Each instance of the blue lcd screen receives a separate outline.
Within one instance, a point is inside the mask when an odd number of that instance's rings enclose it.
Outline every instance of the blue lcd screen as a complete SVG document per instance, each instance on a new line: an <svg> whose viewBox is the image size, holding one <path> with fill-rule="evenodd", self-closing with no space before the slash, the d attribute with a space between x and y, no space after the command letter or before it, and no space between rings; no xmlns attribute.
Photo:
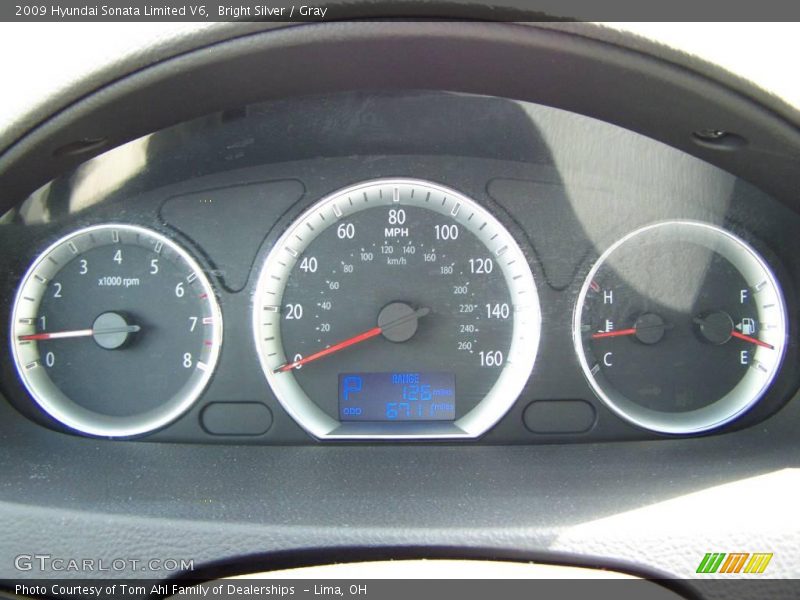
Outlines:
<svg viewBox="0 0 800 600"><path fill-rule="evenodd" d="M339 416L342 421L442 421L455 419L455 377L454 373L438 372L375 372L371 373L347 373L339 375Z"/></svg>

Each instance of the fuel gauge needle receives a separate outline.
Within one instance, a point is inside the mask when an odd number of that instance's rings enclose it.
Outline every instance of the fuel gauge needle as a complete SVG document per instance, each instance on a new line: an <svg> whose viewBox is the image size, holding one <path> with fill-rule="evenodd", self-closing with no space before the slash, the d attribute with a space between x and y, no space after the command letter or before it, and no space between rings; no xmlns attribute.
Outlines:
<svg viewBox="0 0 800 600"><path fill-rule="evenodd" d="M774 349L774 346L768 343L758 339L741 333L735 330L731 331L731 336L757 345L763 347L770 349Z"/></svg>
<svg viewBox="0 0 800 600"><path fill-rule="evenodd" d="M638 332L636 328L631 328L627 329L624 329L606 332L596 332L591 335L591 339L599 339L634 335ZM774 346L768 343L753 337L740 333L734 329L730 335L733 337L770 349L774 349Z"/></svg>

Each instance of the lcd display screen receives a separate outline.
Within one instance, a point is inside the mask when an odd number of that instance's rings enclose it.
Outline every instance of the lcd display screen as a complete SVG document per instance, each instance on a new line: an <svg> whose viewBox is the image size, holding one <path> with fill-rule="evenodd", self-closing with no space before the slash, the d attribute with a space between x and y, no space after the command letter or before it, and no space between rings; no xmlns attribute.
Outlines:
<svg viewBox="0 0 800 600"><path fill-rule="evenodd" d="M339 416L342 421L442 421L455 419L455 374L445 372L374 372L372 373L345 373L339 375Z"/></svg>

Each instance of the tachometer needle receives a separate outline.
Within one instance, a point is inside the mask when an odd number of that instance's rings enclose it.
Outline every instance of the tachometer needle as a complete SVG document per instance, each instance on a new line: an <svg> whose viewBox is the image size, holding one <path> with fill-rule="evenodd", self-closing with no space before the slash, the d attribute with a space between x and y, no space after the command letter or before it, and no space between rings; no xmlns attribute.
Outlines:
<svg viewBox="0 0 800 600"><path fill-rule="evenodd" d="M315 353L293 362L281 366L275 369L274 372L285 372L302 366L325 356L335 353L344 349L377 336L389 329L408 322L409 321L429 314L431 309L424 307L418 309L412 313L390 322L381 327L375 327L335 344Z"/></svg>
<svg viewBox="0 0 800 600"><path fill-rule="evenodd" d="M735 330L731 332L731 336L757 345L763 347L770 349L774 349L774 346L768 343L753 337L745 335Z"/></svg>
<svg viewBox="0 0 800 600"><path fill-rule="evenodd" d="M18 341L36 341L67 338L89 337L93 336L121 333L135 333L141 330L141 327L137 325L127 325L118 327L98 329L87 329L66 331L41 333L18 336Z"/></svg>

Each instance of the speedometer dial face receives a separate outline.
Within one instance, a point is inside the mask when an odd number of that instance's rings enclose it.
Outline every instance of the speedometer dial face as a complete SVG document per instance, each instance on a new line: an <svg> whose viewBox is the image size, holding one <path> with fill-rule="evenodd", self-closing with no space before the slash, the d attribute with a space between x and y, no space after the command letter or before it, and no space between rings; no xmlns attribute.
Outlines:
<svg viewBox="0 0 800 600"><path fill-rule="evenodd" d="M440 438L477 437L494 425L516 400L531 373L539 342L540 312L536 289L527 259L511 235L492 214L471 199L450 189L424 181L402 179L373 181L339 191L312 206L276 241L261 270L255 295L253 322L257 347L266 378L284 408L301 426L318 438Z"/></svg>
<svg viewBox="0 0 800 600"><path fill-rule="evenodd" d="M735 419L759 400L777 374L783 357L787 332L786 313L779 284L764 260L744 241L717 226L691 221L670 221L638 229L610 247L592 268L580 294L575 314L574 335L576 352L588 380L600 398L619 415L644 428L665 433L694 433L716 428Z"/></svg>
<svg viewBox="0 0 800 600"><path fill-rule="evenodd" d="M164 426L186 411L203 391L216 365L222 334L221 315L212 289L201 269L189 255L169 239L149 229L125 224L106 224L79 230L56 242L35 261L24 278L17 295L12 317L12 349L18 372L31 395L49 415L76 431L98 436L123 437L138 435Z"/></svg>

